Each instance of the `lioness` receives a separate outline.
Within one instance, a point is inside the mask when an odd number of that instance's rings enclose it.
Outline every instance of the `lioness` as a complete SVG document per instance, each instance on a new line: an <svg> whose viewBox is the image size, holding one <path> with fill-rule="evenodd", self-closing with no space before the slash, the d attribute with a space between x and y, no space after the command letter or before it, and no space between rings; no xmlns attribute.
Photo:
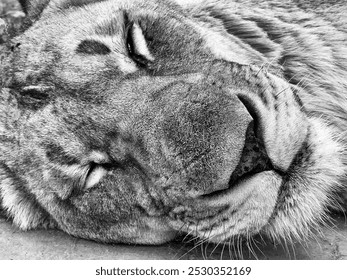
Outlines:
<svg viewBox="0 0 347 280"><path fill-rule="evenodd" d="M6 214L20 229L58 228L72 235L104 242L159 244L172 240L179 232L218 243L227 242L236 236L251 236L260 232L272 238L303 238L327 219L329 209L336 208L346 186L347 76L347 4L345 0L327 1L288 0L284 1L222 0L207 1L113 0L21 0L27 16L21 35L13 38L1 67L0 136L0 202Z"/></svg>

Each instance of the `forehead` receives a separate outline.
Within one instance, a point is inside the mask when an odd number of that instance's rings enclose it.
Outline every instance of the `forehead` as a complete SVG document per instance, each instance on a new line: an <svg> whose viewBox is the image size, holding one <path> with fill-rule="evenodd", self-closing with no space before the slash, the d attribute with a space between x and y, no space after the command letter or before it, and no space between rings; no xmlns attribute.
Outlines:
<svg viewBox="0 0 347 280"><path fill-rule="evenodd" d="M150 67L142 70L158 75L177 74L200 71L202 63L211 59L209 48L206 47L205 40L194 26L192 20L181 12L179 8L164 1L146 1L138 0L132 1L120 0L98 1L82 1L78 3L74 1L62 1L52 0L45 9L37 21L16 39L22 43L19 52L20 63L26 66L24 70L31 73L36 66L41 67L43 54L47 63L52 63L49 68L50 73L53 73L65 81L75 80L79 77L78 81L87 81L92 77L106 73L112 73L112 78L116 74L126 74L134 72L134 62L128 51L126 28L128 23L136 23L142 30L150 53L155 58ZM90 41L111 50L107 55L86 55L78 52L80 46L85 41ZM187 60L191 63L181 63ZM36 71L35 75L42 73ZM114 74L113 69L117 69ZM48 78L45 74L44 79Z"/></svg>
<svg viewBox="0 0 347 280"><path fill-rule="evenodd" d="M158 18L162 17L169 18L178 18L182 19L182 12L178 6L166 1L145 0L75 0L51 0L45 8L39 20L48 20L52 21L53 18L59 18L63 26L65 21L65 23L72 24L77 28L82 22L83 26L90 25L100 24L103 20L113 18L119 18L121 14L127 14L130 16L139 16L144 15L148 18Z"/></svg>
<svg viewBox="0 0 347 280"><path fill-rule="evenodd" d="M51 0L43 11L38 21L28 30L27 35L32 37L32 33L38 33L38 37L50 39L55 37L58 40L63 37L64 43L69 42L78 41L88 36L94 36L107 38L113 37L112 45L117 44L117 39L120 39L124 33L127 23L134 21L141 21L143 29L147 25L157 38L164 34L168 34L180 36L186 33L191 28L184 28L185 32L175 32L180 26L189 25L188 19L184 17L178 7L174 5L170 5L165 1L151 1L135 0L133 1L125 0Z"/></svg>
<svg viewBox="0 0 347 280"><path fill-rule="evenodd" d="M246 49L240 49L240 40L231 36L225 36L223 27L219 26L214 29L209 28L209 24L205 24L203 19L198 25L196 16L190 17L189 11L185 11L183 7L189 3L201 1L202 0L175 0L171 1L167 0L45 0L50 1L43 14L40 19L41 23L45 20L45 24L41 24L40 28L49 29L49 36L54 36L61 37L62 32L70 34L71 39L79 39L84 36L89 35L108 37L124 32L124 16L126 15L130 21L134 21L141 20L147 34L147 38L155 38L156 43L165 42L172 45L166 47L158 46L163 50L175 50L176 52L185 53L184 49L196 49L200 50L204 49L204 53L212 54L216 58L243 64L250 64L251 62ZM39 37L45 37L41 32ZM195 57L194 52L191 52L192 57Z"/></svg>

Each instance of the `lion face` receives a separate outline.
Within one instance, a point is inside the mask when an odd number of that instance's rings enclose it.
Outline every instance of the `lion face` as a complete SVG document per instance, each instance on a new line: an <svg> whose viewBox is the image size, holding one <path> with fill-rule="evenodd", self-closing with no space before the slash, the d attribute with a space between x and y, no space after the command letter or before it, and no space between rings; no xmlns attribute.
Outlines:
<svg viewBox="0 0 347 280"><path fill-rule="evenodd" d="M304 90L291 84L283 76L262 70L263 56L245 48L209 24L201 24L176 4L157 1L62 1L33 1L29 9L29 26L23 34L13 39L13 50L8 62L2 104L2 145L1 187L2 205L17 225L24 229L55 226L73 235L100 241L155 244L169 241L181 232L218 242L226 241L235 236L264 232L272 236L298 236L322 220L345 171L342 158L342 144L335 139L337 132L327 121L312 115L303 102L306 97Z"/></svg>

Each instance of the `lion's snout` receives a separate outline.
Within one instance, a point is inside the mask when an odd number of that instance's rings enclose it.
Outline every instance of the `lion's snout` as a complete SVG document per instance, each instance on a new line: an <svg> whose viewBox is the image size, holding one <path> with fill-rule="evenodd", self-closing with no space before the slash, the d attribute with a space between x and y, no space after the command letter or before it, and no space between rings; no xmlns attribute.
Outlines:
<svg viewBox="0 0 347 280"><path fill-rule="evenodd" d="M192 85L185 88L185 92L182 92L182 85L178 84L172 86L166 93L160 105L163 117L156 117L159 121L156 125L162 133L160 150L163 154L165 163L160 166L171 166L162 173L179 174L179 184L183 185L192 195L202 195L228 188L230 179L239 162L246 143L246 132L252 127L253 120L249 112L236 95L227 88L222 88L212 84Z"/></svg>
<svg viewBox="0 0 347 280"><path fill-rule="evenodd" d="M286 85L272 77L262 78L265 82L259 87L259 76L253 73L254 69L246 67L236 76L232 77L234 65L227 65L198 81L176 81L165 87L141 114L141 119L136 118L143 128L153 127L152 137L146 140L150 155L152 155L151 167L159 177L165 177L165 186L159 186L168 189L175 189L184 197L188 196L193 197L214 194L220 190L229 189L243 178L268 170L273 170L282 174L286 172L305 139L306 121L301 111L295 107L296 102L290 88ZM286 143L293 146L290 153L283 149L281 143ZM279 130L284 124L288 130ZM278 111L278 107L283 107L282 111Z"/></svg>

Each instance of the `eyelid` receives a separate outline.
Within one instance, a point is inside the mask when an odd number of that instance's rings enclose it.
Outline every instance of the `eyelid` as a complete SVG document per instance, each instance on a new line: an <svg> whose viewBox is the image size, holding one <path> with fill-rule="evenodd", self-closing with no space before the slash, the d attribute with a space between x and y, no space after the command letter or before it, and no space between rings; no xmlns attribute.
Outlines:
<svg viewBox="0 0 347 280"><path fill-rule="evenodd" d="M155 59L152 54L151 54L147 44L147 41L140 26L136 23L132 23L127 26L126 31L126 42L129 53L129 56L136 62L141 65L145 65L149 62L153 62Z"/></svg>
<svg viewBox="0 0 347 280"><path fill-rule="evenodd" d="M134 46L133 45L134 49L133 50L136 54L144 56L147 60L152 61L154 61L154 58L150 52L148 47L147 42L142 30L138 24L134 23L130 28L130 33L132 36L132 38Z"/></svg>
<svg viewBox="0 0 347 280"><path fill-rule="evenodd" d="M99 183L103 177L107 174L107 171L103 166L99 165L95 165L97 166L92 166L89 172L88 173L85 184L85 188L88 189L93 187Z"/></svg>

